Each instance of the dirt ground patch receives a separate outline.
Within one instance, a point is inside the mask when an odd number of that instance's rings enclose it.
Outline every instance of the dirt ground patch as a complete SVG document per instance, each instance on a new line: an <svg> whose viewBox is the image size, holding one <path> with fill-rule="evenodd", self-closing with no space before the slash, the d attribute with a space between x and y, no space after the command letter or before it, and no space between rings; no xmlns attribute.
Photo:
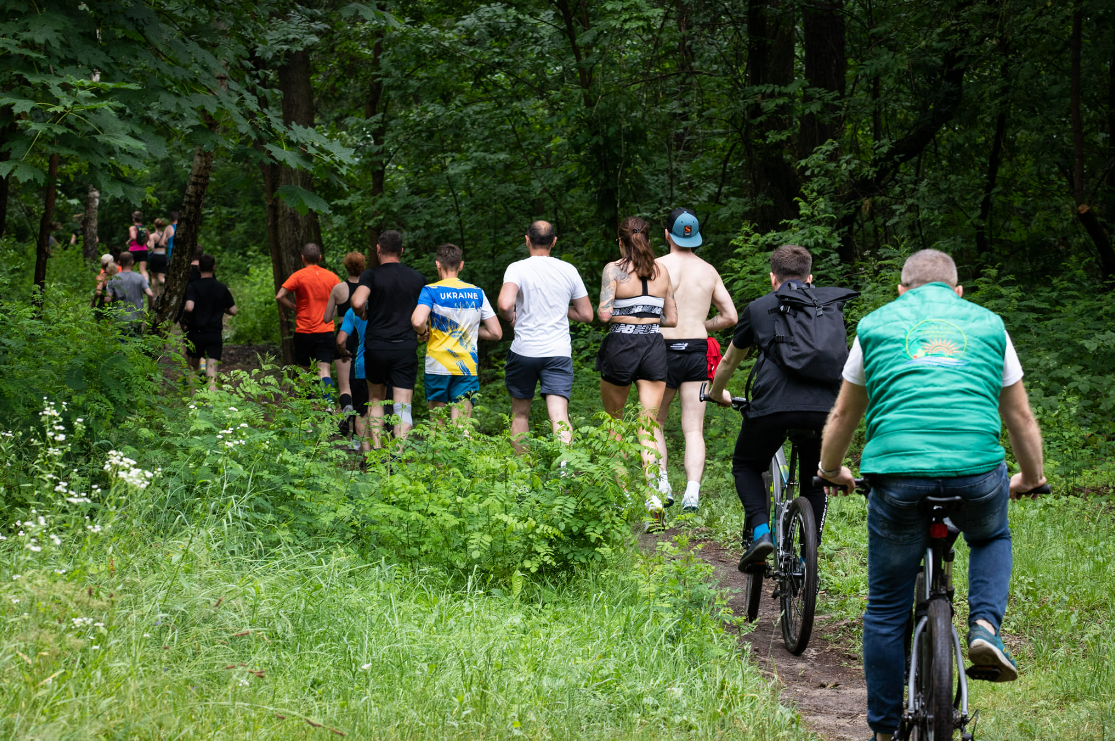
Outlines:
<svg viewBox="0 0 1115 741"><path fill-rule="evenodd" d="M782 685L781 700L798 710L809 729L828 741L862 741L872 733L866 723L867 692L859 657L844 640L834 634L835 625L818 614L809 646L801 656L794 656L785 649L779 621L779 603L770 597L775 585L765 581L759 615L753 632L740 634L741 641L748 645L752 656L768 677ZM719 584L730 591L729 604L735 614L745 615L744 595L746 576L737 570L739 553L730 551L715 543L705 541L699 555L714 567Z"/></svg>

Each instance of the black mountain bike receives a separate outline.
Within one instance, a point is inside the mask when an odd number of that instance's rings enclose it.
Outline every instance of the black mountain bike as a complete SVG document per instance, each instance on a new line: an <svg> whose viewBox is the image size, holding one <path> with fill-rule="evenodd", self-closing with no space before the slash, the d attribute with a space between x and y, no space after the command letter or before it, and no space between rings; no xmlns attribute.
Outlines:
<svg viewBox="0 0 1115 741"><path fill-rule="evenodd" d="M962 741L971 741L975 736L967 729L977 715L969 714L967 678L995 681L1000 671L997 667L973 666L964 671L964 652L954 623L952 567L955 556L954 545L961 531L949 520L949 515L963 509L965 502L961 497L926 497L919 506L930 516L929 539L921 571L916 580L914 603L907 629L907 707L895 737L896 741L939 741L952 738L955 730L960 730ZM870 483L864 479L856 479L857 490L867 496ZM833 486L827 481L816 476L812 482L817 486ZM1029 494L1049 493L1049 484L1034 490Z"/></svg>
<svg viewBox="0 0 1115 741"><path fill-rule="evenodd" d="M748 568L745 596L747 620L753 622L758 616L764 578L777 583L773 597L780 600L780 622L785 646L792 654L799 655L807 648L812 631L818 587L817 527L812 507L808 500L799 496L797 439L806 434L815 435L813 430L789 430L791 449L789 464L782 448L777 451L763 477L770 499L770 525L775 546L773 558ZM732 397L732 407L738 411L746 408L748 401L742 397ZM700 396L701 401L713 401L706 393L706 386L702 385ZM744 548L749 546L750 528L744 528Z"/></svg>

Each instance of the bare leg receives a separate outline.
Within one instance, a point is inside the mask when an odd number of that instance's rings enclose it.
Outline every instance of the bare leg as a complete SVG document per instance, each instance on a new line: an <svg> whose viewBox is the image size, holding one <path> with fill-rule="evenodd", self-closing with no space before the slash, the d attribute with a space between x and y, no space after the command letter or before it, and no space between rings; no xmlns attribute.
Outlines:
<svg viewBox="0 0 1115 741"><path fill-rule="evenodd" d="M554 435L558 435L565 444L570 444L572 440L572 430L568 412L568 399L562 396L552 394L544 396Z"/></svg>
<svg viewBox="0 0 1115 741"><path fill-rule="evenodd" d="M336 359L335 362L337 373L336 382L340 395L351 395L350 371L352 362L350 359Z"/></svg>
<svg viewBox="0 0 1115 741"><path fill-rule="evenodd" d="M140 274L145 278L143 279L150 281L149 275L147 269L147 261L142 261L138 263L138 270Z"/></svg>
<svg viewBox="0 0 1115 741"><path fill-rule="evenodd" d="M511 432L512 443L518 455L522 455L525 451L525 438L529 430L529 417L532 399L521 399L512 397L512 409Z"/></svg>
<svg viewBox="0 0 1115 741"><path fill-rule="evenodd" d="M382 448L382 432L385 414L384 402L387 388L385 384L374 384L368 382L369 399L368 418L373 448L378 449Z"/></svg>
<svg viewBox="0 0 1115 741"><path fill-rule="evenodd" d="M393 388L393 404L411 404L413 397L413 389L407 389ZM401 421L394 425L394 433L396 438L401 439L405 439L412 428L413 424L405 421Z"/></svg>
<svg viewBox="0 0 1115 741"><path fill-rule="evenodd" d="M706 403L701 401L699 397L701 382L686 382L681 385L680 389L682 420L682 426L685 442L684 462L687 481L701 482L705 465L706 452L703 429L706 407Z"/></svg>
<svg viewBox="0 0 1115 741"><path fill-rule="evenodd" d="M317 367L319 378L326 378L331 377L331 372L330 363L324 362L317 362Z"/></svg>
<svg viewBox="0 0 1115 741"><path fill-rule="evenodd" d="M217 372L218 361L211 358L207 359L206 374L209 380L209 388L212 392L216 390L216 384L215 379Z"/></svg>
<svg viewBox="0 0 1115 741"><path fill-rule="evenodd" d="M657 417L661 406L665 387L665 381L636 380L636 386L639 397L640 409L640 442L642 447L641 452L645 474L649 477L652 468L659 465L659 455L655 437L651 429L653 422Z"/></svg>
<svg viewBox="0 0 1115 741"><path fill-rule="evenodd" d="M659 455L660 474L659 479L660 483L667 480L665 475L667 470L668 457L667 446L664 432L668 417L670 406L677 393L677 389L664 388L662 401L657 416L657 426L654 431L654 435Z"/></svg>
<svg viewBox="0 0 1115 741"><path fill-rule="evenodd" d="M466 418L471 417L472 408L473 408L472 402L468 399L462 399L462 400L454 404L450 412L452 421L463 417Z"/></svg>
<svg viewBox="0 0 1115 741"><path fill-rule="evenodd" d="M362 452L368 451L370 447L367 437L368 430L368 426L364 415L357 415L355 418L355 427L356 435L360 442L360 448ZM358 382L363 383L363 379L358 379Z"/></svg>

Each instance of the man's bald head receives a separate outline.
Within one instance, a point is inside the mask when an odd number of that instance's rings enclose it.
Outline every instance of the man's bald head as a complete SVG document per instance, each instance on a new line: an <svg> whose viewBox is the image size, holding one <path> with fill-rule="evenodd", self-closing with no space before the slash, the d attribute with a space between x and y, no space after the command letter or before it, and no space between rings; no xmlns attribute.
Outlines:
<svg viewBox="0 0 1115 741"><path fill-rule="evenodd" d="M548 222L542 220L538 220L531 223L528 229L526 236L532 247L546 249L553 247L556 237L553 225Z"/></svg>

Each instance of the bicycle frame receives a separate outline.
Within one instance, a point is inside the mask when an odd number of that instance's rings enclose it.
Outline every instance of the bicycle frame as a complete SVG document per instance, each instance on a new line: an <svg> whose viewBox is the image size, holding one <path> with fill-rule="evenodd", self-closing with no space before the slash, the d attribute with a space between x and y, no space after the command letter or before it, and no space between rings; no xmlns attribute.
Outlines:
<svg viewBox="0 0 1115 741"><path fill-rule="evenodd" d="M924 593L915 595L915 613L918 617L912 640L907 682L907 710L904 719L905 732L895 737L909 738L910 732L925 715L927 711L922 705L916 682L920 665L921 655L918 650L919 642L928 625L927 605L932 600L948 600L950 611L955 590L952 581L952 567L955 556L954 543L961 532L947 518L948 510L939 504L933 504L930 509L931 521L929 543L924 554L921 583ZM954 625L950 624L953 647L953 656L958 682L958 693L952 704L959 712L959 725L962 740L969 741L974 737L966 731L967 726L973 719L969 717L967 677L964 668L964 658L958 632ZM945 528L944 535L940 535L941 528Z"/></svg>
<svg viewBox="0 0 1115 741"><path fill-rule="evenodd" d="M773 478L772 483L770 521L777 554L780 554L785 529L784 516L789 505L784 496L784 492L793 482L791 478L792 473L795 469L797 453L796 449L791 440L791 461L788 465L784 451L784 446L778 448L775 455L775 459L780 476ZM781 570L780 559L776 556L772 577Z"/></svg>

